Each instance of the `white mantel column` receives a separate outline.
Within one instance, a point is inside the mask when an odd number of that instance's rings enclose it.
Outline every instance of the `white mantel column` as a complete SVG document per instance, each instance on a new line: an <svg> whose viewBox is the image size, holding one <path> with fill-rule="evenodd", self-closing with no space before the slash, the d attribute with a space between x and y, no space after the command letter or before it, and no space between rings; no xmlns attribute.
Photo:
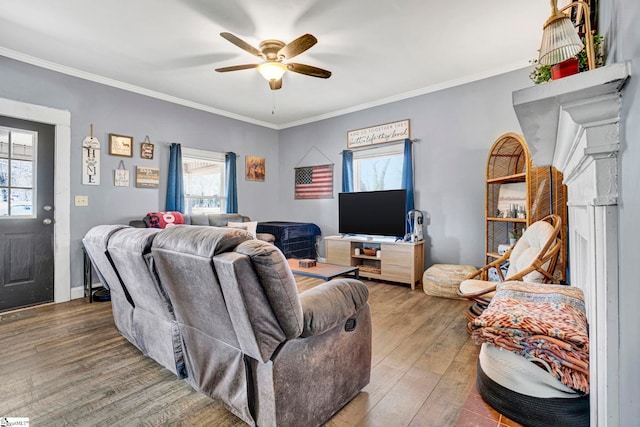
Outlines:
<svg viewBox="0 0 640 427"><path fill-rule="evenodd" d="M618 324L618 228L617 224L618 170L618 155L621 143L619 129L622 87L629 75L629 64L615 64L513 93L514 107L536 165L541 166L552 164L563 173L568 192L568 224L570 271L570 284L584 290L590 331L590 382L591 426L618 426L619 413Z"/></svg>

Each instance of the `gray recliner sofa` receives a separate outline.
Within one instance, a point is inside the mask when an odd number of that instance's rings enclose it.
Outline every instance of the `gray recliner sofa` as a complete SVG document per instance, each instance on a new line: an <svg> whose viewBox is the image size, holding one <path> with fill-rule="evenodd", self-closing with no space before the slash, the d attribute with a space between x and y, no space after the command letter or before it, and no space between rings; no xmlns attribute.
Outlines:
<svg viewBox="0 0 640 427"><path fill-rule="evenodd" d="M153 266L151 255L151 242L160 229L137 229L122 225L104 225L92 228L83 239L83 244L101 280L110 290L114 322L120 333L139 349L144 354L152 358L180 378L185 378L187 374L183 357L182 343L171 304L157 279Z"/></svg>
<svg viewBox="0 0 640 427"><path fill-rule="evenodd" d="M129 229L115 230L106 240L117 275L134 278L136 274L157 274L157 285L166 295L177 324L189 383L196 389L222 404L248 424L263 426L320 426L355 396L369 382L371 362L371 321L367 287L362 282L352 279L336 279L299 294L286 260L278 248L263 241L253 239L247 231L231 228L175 226L148 234L144 244L130 242ZM148 243L152 253L145 258L148 262L125 267L127 247L134 246L134 253L146 251ZM166 340L167 334L149 335L144 340ZM112 299L112 304L121 304L123 299Z"/></svg>
<svg viewBox="0 0 640 427"><path fill-rule="evenodd" d="M135 338L133 323L133 315L134 305L130 296L123 286L118 275L113 266L107 251L108 242L112 235L118 231L129 227L125 225L101 225L92 228L85 235L82 240L83 246L85 251L89 257L102 284L109 289L112 303L112 312L115 325L119 332L128 340L137 347L140 348Z"/></svg>

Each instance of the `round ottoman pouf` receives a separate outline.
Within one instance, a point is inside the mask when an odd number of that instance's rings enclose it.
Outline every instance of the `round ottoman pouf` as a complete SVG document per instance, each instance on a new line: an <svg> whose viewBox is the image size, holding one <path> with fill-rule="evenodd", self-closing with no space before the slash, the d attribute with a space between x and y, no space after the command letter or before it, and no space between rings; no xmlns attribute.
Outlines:
<svg viewBox="0 0 640 427"><path fill-rule="evenodd" d="M422 282L424 292L429 295L453 299L466 299L457 295L457 291L460 284L464 279L477 270L475 266L466 265L434 264L424 272Z"/></svg>

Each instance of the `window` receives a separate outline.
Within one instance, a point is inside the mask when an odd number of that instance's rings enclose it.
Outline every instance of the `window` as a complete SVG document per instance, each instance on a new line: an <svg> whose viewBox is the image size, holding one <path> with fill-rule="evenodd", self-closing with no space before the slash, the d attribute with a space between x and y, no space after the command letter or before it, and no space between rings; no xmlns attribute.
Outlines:
<svg viewBox="0 0 640 427"><path fill-rule="evenodd" d="M33 213L35 182L34 154L36 146L37 133L29 131L6 128L0 128L0 217L34 217Z"/></svg>
<svg viewBox="0 0 640 427"><path fill-rule="evenodd" d="M185 201L185 214L221 213L225 212L226 203L225 190L225 154L203 150L187 148L182 148L182 160Z"/></svg>
<svg viewBox="0 0 640 427"><path fill-rule="evenodd" d="M402 184L403 151L404 147L402 143L398 144L390 144L377 148L355 151L353 157L354 181L354 191L373 191L395 189L400 189Z"/></svg>

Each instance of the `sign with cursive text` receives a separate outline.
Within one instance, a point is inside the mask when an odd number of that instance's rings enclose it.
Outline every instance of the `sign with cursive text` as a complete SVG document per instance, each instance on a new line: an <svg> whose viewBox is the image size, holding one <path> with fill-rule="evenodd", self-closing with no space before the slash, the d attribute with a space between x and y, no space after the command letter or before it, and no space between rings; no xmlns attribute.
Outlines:
<svg viewBox="0 0 640 427"><path fill-rule="evenodd" d="M410 138L410 124L409 119L400 121L355 130L347 132L347 148L354 148L376 144L391 142Z"/></svg>

